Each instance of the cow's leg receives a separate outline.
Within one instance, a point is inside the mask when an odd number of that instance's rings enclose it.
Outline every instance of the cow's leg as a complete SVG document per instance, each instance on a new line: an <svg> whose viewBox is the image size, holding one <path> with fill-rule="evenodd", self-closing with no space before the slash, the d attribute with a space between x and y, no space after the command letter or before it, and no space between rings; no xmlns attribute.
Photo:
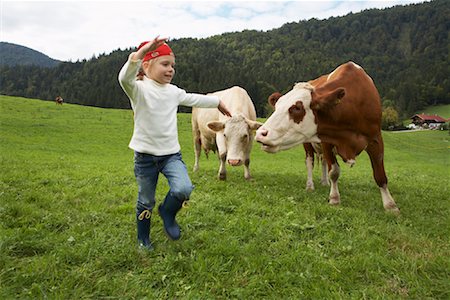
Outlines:
<svg viewBox="0 0 450 300"><path fill-rule="evenodd" d="M250 167L249 169L250 163L250 155L252 148L253 136L254 135L250 134L250 142L247 149L245 151L244 172L244 176L246 180L251 180L252 178L251 174L250 173Z"/></svg>
<svg viewBox="0 0 450 300"><path fill-rule="evenodd" d="M340 203L340 195L338 187L338 181L340 174L340 168L335 158L335 162L328 168L330 168L329 175L331 185L329 199L329 203L333 205L341 204Z"/></svg>
<svg viewBox="0 0 450 300"><path fill-rule="evenodd" d="M322 145L324 158L326 159L327 163L328 171L331 187L330 186L329 203L332 205L338 205L340 202L340 196L338 186L338 181L340 174L340 168L335 155L332 150L333 148L332 144L327 144L323 143Z"/></svg>
<svg viewBox="0 0 450 300"><path fill-rule="evenodd" d="M321 184L324 185L329 185L328 171L328 167L327 162L323 157L321 154L321 157L319 159L321 162L322 167Z"/></svg>
<svg viewBox="0 0 450 300"><path fill-rule="evenodd" d="M247 157L245 160L244 165L244 176L246 180L251 180L252 178L251 176L249 167L250 163L250 158Z"/></svg>
<svg viewBox="0 0 450 300"><path fill-rule="evenodd" d="M306 189L308 192L308 190L312 191L315 189L313 179L314 158L314 150L313 146L309 143L304 143L306 144L303 144L305 151L305 157L306 155L305 162L307 170L307 176Z"/></svg>
<svg viewBox="0 0 450 300"><path fill-rule="evenodd" d="M226 160L227 154L226 152L222 154L219 154L220 167L219 168L218 178L221 180L226 180Z"/></svg>
<svg viewBox="0 0 450 300"><path fill-rule="evenodd" d="M194 141L195 159L193 171L195 172L198 171L199 167L199 159L201 152L201 141L200 137L194 137Z"/></svg>
<svg viewBox="0 0 450 300"><path fill-rule="evenodd" d="M317 156L317 160L321 163L321 172L322 170L321 177L321 185L329 185L328 172L328 167L327 162L323 155L323 152L321 144L315 143L313 143L311 144L314 151Z"/></svg>
<svg viewBox="0 0 450 300"><path fill-rule="evenodd" d="M399 213L399 210L394 200L389 191L387 186L388 182L384 167L384 146L382 138L380 133L376 140L374 140L367 146L366 150L370 158L372 166L374 179L379 187L381 194L383 205L385 210L391 212L395 213Z"/></svg>

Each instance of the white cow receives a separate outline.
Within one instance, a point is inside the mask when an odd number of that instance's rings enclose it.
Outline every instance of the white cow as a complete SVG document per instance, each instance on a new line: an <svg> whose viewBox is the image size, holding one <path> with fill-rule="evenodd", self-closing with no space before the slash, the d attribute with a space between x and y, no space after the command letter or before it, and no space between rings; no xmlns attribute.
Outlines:
<svg viewBox="0 0 450 300"><path fill-rule="evenodd" d="M202 147L207 157L209 151L218 152L220 164L218 175L220 180L226 180L226 162L232 166L239 166L244 164L244 178L251 179L249 168L250 160L250 156L253 140L253 132L263 124L256 121L256 113L254 105L246 91L243 88L235 86L228 89L212 93L221 99L231 113L232 117L227 117L220 113L217 108L193 108L192 113L192 128L195 152L194 172L199 169L199 158Z"/></svg>

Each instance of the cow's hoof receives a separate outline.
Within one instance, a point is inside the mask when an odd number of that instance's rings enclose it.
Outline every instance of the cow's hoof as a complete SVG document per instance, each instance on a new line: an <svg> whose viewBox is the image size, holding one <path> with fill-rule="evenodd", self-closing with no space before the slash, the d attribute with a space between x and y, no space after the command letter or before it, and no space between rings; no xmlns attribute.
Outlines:
<svg viewBox="0 0 450 300"><path fill-rule="evenodd" d="M339 205L340 203L340 199L336 197L333 197L329 199L329 204L332 205Z"/></svg>
<svg viewBox="0 0 450 300"><path fill-rule="evenodd" d="M315 190L314 183L310 184L308 183L306 186L306 191L314 191Z"/></svg>
<svg viewBox="0 0 450 300"><path fill-rule="evenodd" d="M325 186L329 186L330 185L328 181L326 180L321 180L321 185Z"/></svg>
<svg viewBox="0 0 450 300"><path fill-rule="evenodd" d="M395 207L385 207L385 211L388 213L395 215L400 215L400 209L399 211L398 207L394 206Z"/></svg>
<svg viewBox="0 0 450 300"><path fill-rule="evenodd" d="M225 181L226 179L226 174L219 174L218 178L220 179L218 180Z"/></svg>

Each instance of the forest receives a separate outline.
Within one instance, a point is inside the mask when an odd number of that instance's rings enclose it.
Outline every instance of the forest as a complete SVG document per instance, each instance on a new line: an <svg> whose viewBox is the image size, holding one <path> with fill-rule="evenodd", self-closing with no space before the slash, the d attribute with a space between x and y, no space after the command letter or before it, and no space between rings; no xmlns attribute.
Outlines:
<svg viewBox="0 0 450 300"><path fill-rule="evenodd" d="M253 100L259 117L266 117L271 111L267 104L267 98L273 91L288 92L296 82L307 81L328 73L344 62L352 61L362 66L373 79L379 90L385 108L395 109L401 117L407 117L425 107L437 104L448 104L450 100L449 43L450 21L450 2L445 0L434 1L384 9L372 9L324 20L313 19L285 24L279 28L267 31L248 30L218 35L203 39L187 38L171 40L170 44L176 55L176 73L173 83L189 92L208 93L237 85L246 89ZM117 76L120 69L127 59L130 52L136 50L135 46L126 49L117 49L108 54L104 53L87 60L72 62L59 62L54 68L34 65L0 65L0 94L52 100L60 94L66 102L108 108L130 108L129 102L118 83ZM186 107L180 110L189 111Z"/></svg>

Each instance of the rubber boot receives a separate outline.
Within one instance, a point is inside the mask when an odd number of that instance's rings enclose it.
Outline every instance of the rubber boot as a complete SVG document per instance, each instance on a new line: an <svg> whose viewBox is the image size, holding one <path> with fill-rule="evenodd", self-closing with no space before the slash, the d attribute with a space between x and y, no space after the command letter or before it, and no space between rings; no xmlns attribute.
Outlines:
<svg viewBox="0 0 450 300"><path fill-rule="evenodd" d="M151 216L152 212L150 210L144 209L137 209L136 215L137 227L137 235L139 248L151 251L154 249L150 240L150 230Z"/></svg>
<svg viewBox="0 0 450 300"><path fill-rule="evenodd" d="M160 205L158 209L164 225L164 229L168 237L173 240L178 240L181 235L180 228L175 219L176 214L181 208L184 201L180 201L177 199L167 194L165 201Z"/></svg>

